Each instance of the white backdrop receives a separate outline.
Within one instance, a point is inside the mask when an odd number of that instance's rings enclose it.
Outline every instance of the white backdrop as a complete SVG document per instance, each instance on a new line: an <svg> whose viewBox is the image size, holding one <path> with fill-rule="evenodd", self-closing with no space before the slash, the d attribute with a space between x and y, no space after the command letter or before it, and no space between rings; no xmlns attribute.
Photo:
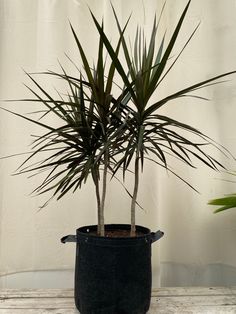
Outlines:
<svg viewBox="0 0 236 314"><path fill-rule="evenodd" d="M142 177L139 200L146 211L138 210L137 223L148 227L154 231L161 228L165 233L165 237L159 242L153 245L153 286L216 285L236 284L236 209L215 216L206 202L210 199L236 190L236 185L221 181L222 174L210 171L200 164L197 170L188 169L176 164L176 170L193 184L202 194L196 194L181 182L152 165L146 165L146 170ZM59 202L53 201L44 209L38 212L38 208L46 199L28 196L40 179L28 179L24 176L11 176L25 156L19 156L15 158L0 160L0 287L68 287L73 285L73 273L75 248L73 244L63 245L58 241L63 235L74 233L77 227L96 223L95 198L92 184L85 185L76 195L69 195ZM0 99L17 99L31 96L21 82L29 83L22 69L31 72L59 69L58 60L70 70L70 66L63 53L67 53L80 66L80 61L69 26L70 19L90 58L95 58L97 39L96 32L91 20L88 5L99 19L104 18L106 31L115 43L117 32L108 0L0 0ZM200 28L163 85L160 94L164 95L199 81L221 73L236 69L236 0L192 0L192 2L173 55L178 53L186 39L200 20ZM228 82L202 90L199 95L211 98L210 103L192 99L187 101L176 101L169 104L162 111L177 119L196 127L230 149L232 153L236 155L235 119L236 109L235 99L236 77L232 76ZM0 115L0 157L29 150L30 135L38 132L36 127L1 110ZM159 12L164 1L150 0L114 0L113 3L123 23L132 11L132 21L127 32L132 37L137 22L144 26L145 32L150 33L155 12ZM109 192L106 209L106 223L129 223L129 198L118 184L111 182L109 186ZM162 22L162 30L166 29L169 36L188 0L168 0ZM33 104L15 102L6 104L2 101L1 105L21 113L33 111ZM58 82L48 82L46 77L38 77L46 87L53 88ZM236 164L215 155L230 168L236 169Z"/></svg>

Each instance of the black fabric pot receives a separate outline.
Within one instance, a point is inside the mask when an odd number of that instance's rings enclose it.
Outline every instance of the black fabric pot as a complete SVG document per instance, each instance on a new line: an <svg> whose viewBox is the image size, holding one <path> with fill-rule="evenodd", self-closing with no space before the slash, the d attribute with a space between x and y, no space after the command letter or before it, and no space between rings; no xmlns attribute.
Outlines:
<svg viewBox="0 0 236 314"><path fill-rule="evenodd" d="M141 226L136 227L137 231L144 234L136 237L120 238L104 237L88 234L92 231L96 231L98 226L87 226L77 229L76 236L72 235L65 236L60 240L64 243L69 242L77 242L76 253L75 278L75 303L77 308L81 314L144 314L149 310L151 295L151 244L163 236L163 232L159 231L153 233L148 229ZM106 225L106 230L130 229L130 225Z"/></svg>

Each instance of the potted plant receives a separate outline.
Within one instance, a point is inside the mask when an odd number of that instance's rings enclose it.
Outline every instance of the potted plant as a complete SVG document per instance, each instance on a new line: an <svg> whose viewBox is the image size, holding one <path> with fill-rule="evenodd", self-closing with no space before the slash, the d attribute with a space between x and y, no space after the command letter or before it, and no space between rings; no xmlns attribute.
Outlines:
<svg viewBox="0 0 236 314"><path fill-rule="evenodd" d="M68 96L53 97L29 74L27 74L37 89L28 87L35 97L23 101L40 102L45 108L40 118L33 118L13 112L11 112L47 130L45 134L37 136L33 144L33 152L21 166L19 173L31 173L36 174L47 171L46 177L34 191L39 194L53 191L53 197L61 198L70 191L76 192L91 177L94 183L97 202L98 222L97 226L85 226L77 229L76 234L63 237L62 242L76 242L75 295L76 306L82 314L111 313L144 314L149 310L151 291L151 244L163 236L163 232L159 231L155 233L144 227L136 225L135 217L140 173L144 168L146 161L150 161L172 173L191 187L193 187L170 168L168 156L176 157L188 166L194 167L193 157L214 170L225 167L204 150L205 145L212 145L221 150L210 138L191 126L158 113L158 109L170 101L183 97L203 98L188 93L216 83L218 79L236 72L225 73L187 87L150 104L151 97L158 89L197 30L197 25L181 51L174 60L170 61L172 51L189 7L189 0L168 43L164 35L156 51L156 36L161 14L159 20L154 19L152 33L148 44L140 28L137 26L133 52L128 47L125 37L125 32L129 19L122 29L114 8L113 10L119 34L119 38L115 48L110 44L103 27L91 13L92 18L97 29L99 38L98 55L96 65L90 65L85 52L71 24L71 29L81 58L84 70L79 71L78 77L70 76L61 65L61 73L49 71L44 73L60 78L69 85ZM128 192L131 197L131 224L105 225L104 212L108 174L114 178L120 169L125 177L127 171L133 171L134 181L133 192ZM119 93L114 93L115 77L118 73L124 84ZM56 116L60 122L58 127L52 127L46 118L51 115ZM34 157L45 153L44 157L35 163L31 162ZM122 48L125 58L125 66L121 61L119 53ZM110 62L104 60L104 53L108 54Z"/></svg>

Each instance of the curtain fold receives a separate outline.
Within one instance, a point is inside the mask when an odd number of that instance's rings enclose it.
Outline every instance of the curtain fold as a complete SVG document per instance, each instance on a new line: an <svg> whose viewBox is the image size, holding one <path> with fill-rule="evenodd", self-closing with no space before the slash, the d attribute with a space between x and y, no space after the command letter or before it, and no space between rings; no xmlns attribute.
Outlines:
<svg viewBox="0 0 236 314"><path fill-rule="evenodd" d="M213 172L196 162L198 169L188 169L177 162L172 165L176 171L198 189L202 194L196 193L179 180L154 165L146 164L144 172L141 177L141 186L138 200L145 209L137 211L137 223L148 227L155 231L159 228L165 232L164 238L153 246L153 286L210 285L228 285L236 282L236 253L235 248L236 228L236 211L232 210L218 215L212 215L212 208L206 205L209 199L235 191L236 185L219 180L228 176ZM90 60L96 60L96 50L98 43L98 37L88 7L92 10L99 20L104 19L105 29L112 43L116 42L118 35L109 0L80 0L0 0L0 98L3 106L20 113L37 111L35 104L20 102L4 102L4 100L31 97L29 92L22 83L32 86L24 72L38 72L48 70L60 70L59 62L74 74L78 72L66 56L66 53L80 68L81 62L69 25L71 22L83 44ZM0 160L0 276L19 272L45 270L64 270L73 269L75 250L74 245L62 246L58 240L64 235L74 233L79 226L96 223L95 196L93 184L89 182L76 194L67 196L59 202L53 201L45 208L38 211L39 206L44 203L46 197L33 197L29 194L40 181L40 178L27 179L27 176L11 176L27 155L19 156ZM234 0L199 0L192 2L174 51L172 57L177 55L198 23L201 22L198 31L162 84L157 98L218 74L236 69L236 8ZM231 150L232 154L236 155L235 116L236 77L232 76L229 81L201 90L195 94L212 100L204 101L194 98L170 102L161 112L183 122L194 126ZM38 130L34 125L0 110L0 157L29 151L29 144L32 140L31 135L38 134ZM165 1L147 0L114 0L113 4L123 25L132 11L130 24L127 30L127 35L133 41L137 22L144 27L147 37L151 32L154 15L158 17ZM119 184L113 181L109 183L106 210L106 223L129 223L129 215L130 199ZM169 38L188 0L167 0L159 30ZM65 88L61 82L41 75L36 77L51 93L55 92L54 88L61 90ZM231 169L236 169L235 163L216 152L216 156ZM132 189L132 176L125 182Z"/></svg>

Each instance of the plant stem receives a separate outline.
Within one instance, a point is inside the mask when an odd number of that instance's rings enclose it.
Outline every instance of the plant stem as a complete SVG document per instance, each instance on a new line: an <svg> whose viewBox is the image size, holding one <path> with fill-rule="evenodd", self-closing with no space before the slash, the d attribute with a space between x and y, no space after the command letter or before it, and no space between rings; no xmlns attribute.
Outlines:
<svg viewBox="0 0 236 314"><path fill-rule="evenodd" d="M95 186L96 195L97 203L97 209L98 221L97 234L100 235L101 235L101 202L100 197L99 184L98 175L97 173L94 177L93 175L93 179Z"/></svg>
<svg viewBox="0 0 236 314"><path fill-rule="evenodd" d="M106 149L104 156L104 164L103 181L102 191L101 208L100 218L101 228L101 236L104 236L105 234L105 222L104 216L105 202L107 186L107 176L109 160L109 155L107 150Z"/></svg>
<svg viewBox="0 0 236 314"><path fill-rule="evenodd" d="M135 175L134 188L132 197L131 208L131 231L130 236L133 237L135 236L136 228L135 220L136 208L137 196L138 192L139 180L139 157L138 153L136 153L135 164Z"/></svg>

